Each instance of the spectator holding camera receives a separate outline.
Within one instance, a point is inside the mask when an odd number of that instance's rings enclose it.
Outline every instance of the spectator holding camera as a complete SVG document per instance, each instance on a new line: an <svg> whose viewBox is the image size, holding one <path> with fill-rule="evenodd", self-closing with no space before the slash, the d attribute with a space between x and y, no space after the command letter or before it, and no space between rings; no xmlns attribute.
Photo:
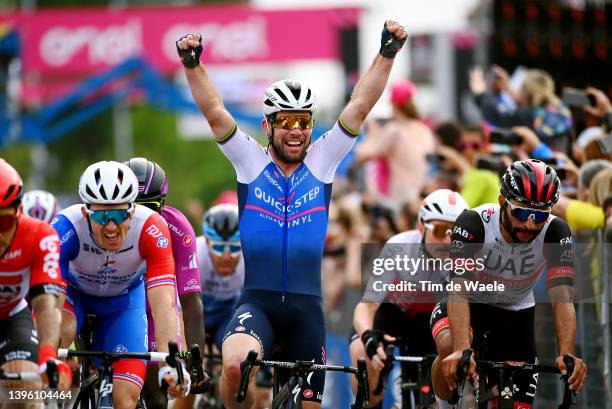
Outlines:
<svg viewBox="0 0 612 409"><path fill-rule="evenodd" d="M513 92L509 84L508 73L500 67L494 65L495 81L492 88L500 92L504 91L515 99L517 105L516 109L511 110L505 109L498 103L498 94L487 90L487 86L482 69L478 68L471 71L469 81L470 88L482 113L483 118L489 123L497 127L510 128L517 126L525 126L531 128L542 141L555 150L568 152L572 125L572 119L570 110L554 93L555 86L552 77L544 70L529 69L519 92Z"/></svg>
<svg viewBox="0 0 612 409"><path fill-rule="evenodd" d="M607 133L612 132L612 104L606 94L602 91L593 87L587 87L586 91L593 99L595 102L594 106L585 106L583 109L588 113L596 117L601 119L604 130Z"/></svg>

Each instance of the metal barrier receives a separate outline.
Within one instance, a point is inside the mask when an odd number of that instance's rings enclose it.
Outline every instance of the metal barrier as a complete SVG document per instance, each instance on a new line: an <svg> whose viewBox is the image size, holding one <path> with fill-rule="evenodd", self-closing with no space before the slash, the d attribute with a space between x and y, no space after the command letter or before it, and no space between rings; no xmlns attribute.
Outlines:
<svg viewBox="0 0 612 409"><path fill-rule="evenodd" d="M576 251L576 278L575 282L578 299L575 305L576 311L576 352L589 366L587 384L578 398L577 409L612 409L612 351L610 315L610 302L612 255L610 239L612 235L612 230L608 231L599 230L585 234L578 235ZM557 352L554 323L550 304L537 304L536 309L536 340L539 359L548 362L555 359ZM534 408L547 408L556 403L561 396L562 392L557 382L549 377L539 379L538 392ZM539 291L544 290L539 285Z"/></svg>

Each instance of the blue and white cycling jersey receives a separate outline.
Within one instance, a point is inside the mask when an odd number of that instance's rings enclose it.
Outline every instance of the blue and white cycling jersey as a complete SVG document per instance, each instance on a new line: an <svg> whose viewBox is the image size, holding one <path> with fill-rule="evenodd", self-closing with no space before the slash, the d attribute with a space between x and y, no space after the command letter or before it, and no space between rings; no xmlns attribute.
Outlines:
<svg viewBox="0 0 612 409"><path fill-rule="evenodd" d="M338 121L334 127L310 145L303 163L287 178L258 142L237 129L219 144L224 154L230 159L237 173L241 240L246 271L244 288L276 291L321 296L320 270L328 219L328 209L333 178L338 165L354 144L355 135L342 127Z"/></svg>

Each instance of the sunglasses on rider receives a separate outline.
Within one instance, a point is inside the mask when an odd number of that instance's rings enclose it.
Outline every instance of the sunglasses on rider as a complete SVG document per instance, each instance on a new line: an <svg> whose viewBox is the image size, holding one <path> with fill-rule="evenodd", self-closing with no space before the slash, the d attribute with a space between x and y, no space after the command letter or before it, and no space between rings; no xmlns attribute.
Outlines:
<svg viewBox="0 0 612 409"><path fill-rule="evenodd" d="M433 236L439 239L443 239L448 236L449 238L452 234L452 229L454 225L446 223L437 224L429 223L424 223L425 228L426 228L432 232Z"/></svg>
<svg viewBox="0 0 612 409"><path fill-rule="evenodd" d="M544 222L549 219L550 214L550 210L539 210L528 208L521 207L512 203L507 201L511 209L511 213L513 217L522 222L527 222L530 218L535 222L533 223L539 224Z"/></svg>
<svg viewBox="0 0 612 409"><path fill-rule="evenodd" d="M160 212L163 206L164 205L160 202L156 201L147 201L143 202L136 202L136 204L144 206L158 213Z"/></svg>
<svg viewBox="0 0 612 409"><path fill-rule="evenodd" d="M227 249L231 256L237 256L241 251L241 246L240 242L213 241L209 241L210 247L212 253L218 256L222 256Z"/></svg>
<svg viewBox="0 0 612 409"><path fill-rule="evenodd" d="M10 214L0 215L0 232L4 232L9 230L13 228L14 227L17 220L17 216L16 213L14 214Z"/></svg>
<svg viewBox="0 0 612 409"><path fill-rule="evenodd" d="M273 123L274 128L278 128L287 130L298 129L304 130L313 128L314 121L312 116L308 115L287 115L274 118Z"/></svg>
<svg viewBox="0 0 612 409"><path fill-rule="evenodd" d="M105 225L112 221L118 225L126 221L130 216L132 212L132 208L128 209L122 209L100 210L93 210L87 209L87 212L91 219L100 224Z"/></svg>

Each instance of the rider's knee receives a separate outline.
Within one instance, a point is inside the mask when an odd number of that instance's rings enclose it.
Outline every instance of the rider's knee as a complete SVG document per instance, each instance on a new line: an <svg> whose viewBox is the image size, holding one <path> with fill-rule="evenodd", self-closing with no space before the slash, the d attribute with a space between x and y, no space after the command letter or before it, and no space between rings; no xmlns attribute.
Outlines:
<svg viewBox="0 0 612 409"><path fill-rule="evenodd" d="M77 325L76 318L71 314L65 311L62 311L62 321L60 329L60 347L64 348L68 348L73 341L76 335Z"/></svg>
<svg viewBox="0 0 612 409"><path fill-rule="evenodd" d="M135 409L138 402L139 396L137 393L135 396L133 394L129 394L113 393L113 405L115 409Z"/></svg>
<svg viewBox="0 0 612 409"><path fill-rule="evenodd" d="M228 357L223 356L223 365L222 374L226 381L232 384L239 384L241 374L240 365L244 358L237 355L233 355Z"/></svg>
<svg viewBox="0 0 612 409"><path fill-rule="evenodd" d="M132 409L136 408L140 395L141 389L133 383L113 378L113 405L115 409Z"/></svg>

